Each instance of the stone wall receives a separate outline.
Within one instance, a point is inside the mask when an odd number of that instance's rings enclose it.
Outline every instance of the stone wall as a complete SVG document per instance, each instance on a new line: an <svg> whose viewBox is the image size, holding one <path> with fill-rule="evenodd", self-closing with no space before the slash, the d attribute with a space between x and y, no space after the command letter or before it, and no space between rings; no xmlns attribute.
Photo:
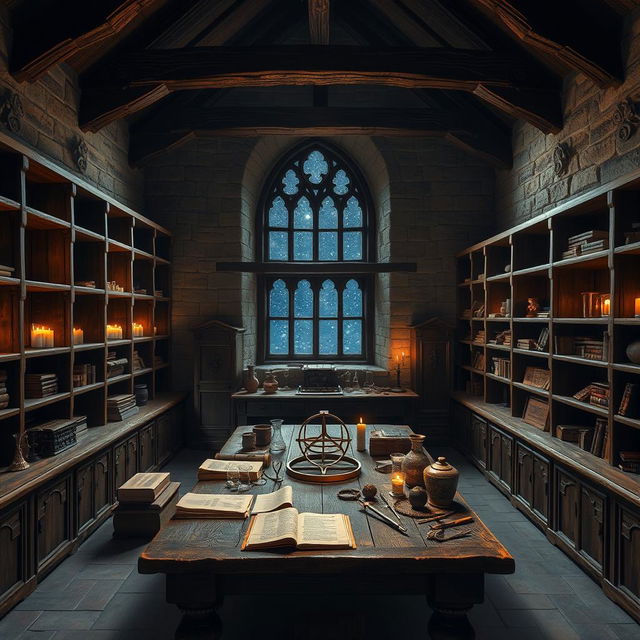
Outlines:
<svg viewBox="0 0 640 640"><path fill-rule="evenodd" d="M623 141L617 134L619 126L614 121L615 107L629 96L640 102L640 11L627 19L623 46L626 74L624 83L618 87L602 90L580 73L566 78L563 95L564 128L557 134L545 135L529 124L518 122L513 129L514 166L511 171L497 171L496 188L496 210L499 229L507 228L527 220L583 192L640 168L640 133L634 133L629 140ZM560 143L566 144L569 150L570 162L566 174L558 178L553 171L553 149Z"/></svg>
<svg viewBox="0 0 640 640"><path fill-rule="evenodd" d="M78 127L78 109L80 93L77 76L67 64L58 65L34 83L17 83L8 71L12 35L8 13L4 3L0 3L0 103L11 91L19 95L24 111L21 128L15 137L93 184L109 195L138 210L142 203L142 172L130 168L128 162L128 125L123 121L109 125L97 133L82 133ZM88 167L85 175L78 173L73 158L72 150L81 135L88 147ZM9 133L2 122L3 131Z"/></svg>

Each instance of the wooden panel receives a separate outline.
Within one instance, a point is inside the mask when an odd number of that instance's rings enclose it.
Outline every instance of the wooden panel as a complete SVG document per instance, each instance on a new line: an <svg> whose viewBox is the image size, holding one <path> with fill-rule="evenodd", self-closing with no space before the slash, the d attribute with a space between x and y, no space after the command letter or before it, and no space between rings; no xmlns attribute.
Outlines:
<svg viewBox="0 0 640 640"><path fill-rule="evenodd" d="M95 514L94 503L94 484L93 480L94 472L94 463L92 462L79 468L75 474L77 531L82 532L86 527L92 523Z"/></svg>
<svg viewBox="0 0 640 640"><path fill-rule="evenodd" d="M586 556L596 565L601 568L603 564L604 552L604 525L606 513L606 499L603 494L583 485L581 489L580 543L581 551Z"/></svg>
<svg viewBox="0 0 640 640"><path fill-rule="evenodd" d="M144 472L150 470L154 467L156 460L156 423L152 421L152 423L140 430L139 436L140 456L140 471Z"/></svg>
<svg viewBox="0 0 640 640"><path fill-rule="evenodd" d="M500 432L489 424L487 471L497 479L501 479L502 471L501 467L502 461L502 440Z"/></svg>
<svg viewBox="0 0 640 640"><path fill-rule="evenodd" d="M514 443L513 438L505 434L501 434L501 468L500 479L510 490L513 485L513 455Z"/></svg>
<svg viewBox="0 0 640 640"><path fill-rule="evenodd" d="M171 454L173 441L172 426L172 419L171 414L166 414L159 417L156 422L157 428L157 456L158 466L162 467L169 458Z"/></svg>
<svg viewBox="0 0 640 640"><path fill-rule="evenodd" d="M114 463L114 489L116 489L122 485L127 479L126 473L127 473L126 465L127 455L127 442L125 441L116 446L113 453Z"/></svg>
<svg viewBox="0 0 640 640"><path fill-rule="evenodd" d="M578 542L579 520L579 496L580 490L576 478L562 471L557 471L556 497L557 505L557 529L569 542L575 546Z"/></svg>
<svg viewBox="0 0 640 640"><path fill-rule="evenodd" d="M135 434L127 439L126 444L125 469L125 481L127 480L137 473L139 468L138 453L138 435Z"/></svg>
<svg viewBox="0 0 640 640"><path fill-rule="evenodd" d="M626 591L640 602L640 514L623 509L621 509L619 524L620 528L618 533L620 546L618 564L619 562L619 585Z"/></svg>
<svg viewBox="0 0 640 640"><path fill-rule="evenodd" d="M529 506L533 506L533 452L518 442L517 447L516 489L516 494L523 502Z"/></svg>
<svg viewBox="0 0 640 640"><path fill-rule="evenodd" d="M94 504L96 516L100 515L111 506L112 500L111 482L112 478L110 470L111 468L110 462L111 456L111 452L106 452L96 459L94 473Z"/></svg>
<svg viewBox="0 0 640 640"><path fill-rule="evenodd" d="M534 476L534 483L533 508L537 515L541 517L544 522L548 521L549 509L549 479L550 467L548 461L539 456L534 456L533 466Z"/></svg>
<svg viewBox="0 0 640 640"><path fill-rule="evenodd" d="M472 455L476 461L483 467L486 467L487 444L487 423L483 420L474 415L472 418Z"/></svg>
<svg viewBox="0 0 640 640"><path fill-rule="evenodd" d="M26 581L28 574L28 568L29 564L27 558L28 545L27 510L26 502L0 516L0 601L8 596L17 588Z"/></svg>
<svg viewBox="0 0 640 640"><path fill-rule="evenodd" d="M48 489L38 493L36 501L37 535L37 560L38 570L42 569L49 560L54 558L57 552L62 550L66 542L72 539L71 524L70 478L69 475Z"/></svg>

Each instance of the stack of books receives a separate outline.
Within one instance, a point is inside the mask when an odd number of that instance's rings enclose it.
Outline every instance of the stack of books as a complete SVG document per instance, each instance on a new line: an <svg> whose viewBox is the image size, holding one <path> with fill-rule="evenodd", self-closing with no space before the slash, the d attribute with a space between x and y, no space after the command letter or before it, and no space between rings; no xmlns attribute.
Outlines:
<svg viewBox="0 0 640 640"><path fill-rule="evenodd" d="M626 472L636 473L640 473L640 451L620 451L619 454L621 462L618 466L622 470Z"/></svg>
<svg viewBox="0 0 640 640"><path fill-rule="evenodd" d="M559 355L572 355L590 360L606 360L608 356L608 332L603 332L603 336L601 340L587 336L554 336L555 353Z"/></svg>
<svg viewBox="0 0 640 640"><path fill-rule="evenodd" d="M537 344L535 340L528 338L520 338L522 339L517 339L516 344L517 349L529 350L537 350Z"/></svg>
<svg viewBox="0 0 640 640"><path fill-rule="evenodd" d="M631 229L633 230L624 233L625 244L632 244L640 241L640 222L636 222L631 224Z"/></svg>
<svg viewBox="0 0 640 640"><path fill-rule="evenodd" d="M0 370L0 410L5 409L9 406L10 398L6 384L7 383L8 375L6 370Z"/></svg>
<svg viewBox="0 0 640 640"><path fill-rule="evenodd" d="M511 346L512 337L511 334L511 330L506 330L497 334L495 338L489 340L489 344L493 344L507 346Z"/></svg>
<svg viewBox="0 0 640 640"><path fill-rule="evenodd" d="M206 459L200 466L198 470L198 481L222 480L227 478L227 473L230 466L237 466L237 462L232 460ZM241 463L249 469L249 477L252 482L257 481L262 476L263 462L259 461L249 461Z"/></svg>
<svg viewBox="0 0 640 640"><path fill-rule="evenodd" d="M486 331L483 329L477 331L473 339L473 343L483 345L485 344L486 336Z"/></svg>
<svg viewBox="0 0 640 640"><path fill-rule="evenodd" d="M96 288L96 282L93 280L80 280L75 282L75 285L87 288Z"/></svg>
<svg viewBox="0 0 640 640"><path fill-rule="evenodd" d="M556 429L558 438L563 441L574 443L584 450L590 451L593 438L593 428L581 425L577 426L571 425L557 425Z"/></svg>
<svg viewBox="0 0 640 640"><path fill-rule="evenodd" d="M562 253L562 258L565 259L601 251L608 248L608 231L593 230L574 235L568 238L568 243L567 250Z"/></svg>
<svg viewBox="0 0 640 640"><path fill-rule="evenodd" d="M16 268L5 265L0 264L0 276L5 277L13 277L14 272Z"/></svg>
<svg viewBox="0 0 640 640"><path fill-rule="evenodd" d="M117 489L118 504L114 512L113 523L115 537L152 537L173 517L178 499L179 482L170 482L170 473L137 473Z"/></svg>
<svg viewBox="0 0 640 640"><path fill-rule="evenodd" d="M124 374L128 363L128 358L117 358L115 351L109 351L107 357L107 378L112 378Z"/></svg>
<svg viewBox="0 0 640 640"><path fill-rule="evenodd" d="M56 455L74 446L77 442L78 429L82 435L87 427L87 420L86 416L81 416L68 419L58 419L49 421L29 428L27 432L30 444L39 456L47 457Z"/></svg>
<svg viewBox="0 0 640 640"><path fill-rule="evenodd" d="M110 396L107 399L107 415L108 421L122 421L138 413L140 409L136 405L135 396L132 394L118 394L120 395Z"/></svg>
<svg viewBox="0 0 640 640"><path fill-rule="evenodd" d="M609 397L610 391L608 383L595 382L588 385L573 395L574 398L580 401L604 408L608 408L609 404Z"/></svg>
<svg viewBox="0 0 640 640"><path fill-rule="evenodd" d="M509 359L504 358L492 357L493 367L493 371L494 375L505 378L509 378L511 373L511 363Z"/></svg>
<svg viewBox="0 0 640 640"><path fill-rule="evenodd" d="M44 398L58 393L58 379L56 373L34 373L25 375L25 398Z"/></svg>
<svg viewBox="0 0 640 640"><path fill-rule="evenodd" d="M92 364L76 364L73 368L73 388L94 384L96 381L96 366Z"/></svg>
<svg viewBox="0 0 640 640"><path fill-rule="evenodd" d="M636 383L626 383L619 407L618 412L619 415L633 418L638 416L640 412L640 384Z"/></svg>
<svg viewBox="0 0 640 640"><path fill-rule="evenodd" d="M134 372L145 368L144 362L139 354L140 353L136 350L133 351L132 365L132 369Z"/></svg>

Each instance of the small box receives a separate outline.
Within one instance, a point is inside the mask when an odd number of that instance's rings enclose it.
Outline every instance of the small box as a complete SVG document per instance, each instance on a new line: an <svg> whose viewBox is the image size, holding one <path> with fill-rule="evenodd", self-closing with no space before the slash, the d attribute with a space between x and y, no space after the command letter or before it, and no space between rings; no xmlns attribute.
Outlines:
<svg viewBox="0 0 640 640"><path fill-rule="evenodd" d="M180 482L170 482L165 489L153 503L119 503L114 512L113 520L114 532L113 537L118 538L138 537L151 539L173 516L179 498L178 491Z"/></svg>
<svg viewBox="0 0 640 640"><path fill-rule="evenodd" d="M388 456L393 453L408 453L411 448L411 442L410 437L413 433L412 429L407 426L398 426L395 425L372 431L368 445L370 456Z"/></svg>

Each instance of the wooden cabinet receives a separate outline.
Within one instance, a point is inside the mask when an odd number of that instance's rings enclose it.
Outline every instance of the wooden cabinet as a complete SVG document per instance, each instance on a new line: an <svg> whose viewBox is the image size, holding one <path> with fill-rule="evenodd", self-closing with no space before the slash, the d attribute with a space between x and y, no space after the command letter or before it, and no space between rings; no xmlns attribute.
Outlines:
<svg viewBox="0 0 640 640"><path fill-rule="evenodd" d="M486 465L487 445L487 423L483 419L479 418L474 415L471 421L471 454L476 463L485 469Z"/></svg>
<svg viewBox="0 0 640 640"><path fill-rule="evenodd" d="M158 465L161 466L167 462L171 455L173 448L173 418L172 418L171 412L158 418L156 422L157 459Z"/></svg>
<svg viewBox="0 0 640 640"><path fill-rule="evenodd" d="M513 447L513 438L504 433L492 424L488 424L487 451L487 471L490 480L503 491L510 491L512 483L513 463L512 465Z"/></svg>
<svg viewBox="0 0 640 640"><path fill-rule="evenodd" d="M114 447L113 452L113 456L114 464L113 462L114 472L113 477L114 483L113 487L115 496L115 490L125 482L127 478L126 475L127 471L126 467L127 453L127 441L124 441Z"/></svg>
<svg viewBox="0 0 640 640"><path fill-rule="evenodd" d="M28 519L28 507L27 502L22 502L17 506L0 515L0 602L8 599L27 582L32 572L28 554L30 534Z"/></svg>
<svg viewBox="0 0 640 640"><path fill-rule="evenodd" d="M75 482L76 488L76 525L78 533L82 533L93 521L95 513L94 502L94 478L95 464L92 460L92 462L81 467L75 473L76 478Z"/></svg>
<svg viewBox="0 0 640 640"><path fill-rule="evenodd" d="M511 490L513 483L513 457L514 441L512 437L503 433L501 435L501 469L500 478L503 485L510 490Z"/></svg>
<svg viewBox="0 0 640 640"><path fill-rule="evenodd" d="M599 569L603 568L605 536L604 525L606 517L606 496L592 488L582 485L581 490L580 521L580 550L583 556Z"/></svg>
<svg viewBox="0 0 640 640"><path fill-rule="evenodd" d="M627 595L640 604L640 513L619 507L617 517L617 584L623 591Z"/></svg>
<svg viewBox="0 0 640 640"><path fill-rule="evenodd" d="M517 442L516 495L522 503L528 507L538 519L544 523L548 522L549 506L549 461L522 444Z"/></svg>
<svg viewBox="0 0 640 640"><path fill-rule="evenodd" d="M112 501L111 479L112 481L111 466L110 462L112 458L111 452L107 451L98 457L95 462L94 471L94 502L95 516L98 517L110 508Z"/></svg>
<svg viewBox="0 0 640 640"><path fill-rule="evenodd" d="M125 472L124 481L129 479L138 472L139 467L138 454L138 434L134 434L126 440Z"/></svg>
<svg viewBox="0 0 640 640"><path fill-rule="evenodd" d="M154 466L156 462L156 422L154 421L140 430L139 435L139 442L140 460L139 469L143 472L151 470Z"/></svg>
<svg viewBox="0 0 640 640"><path fill-rule="evenodd" d="M502 460L501 445L502 443L500 431L490 424L488 430L488 445L487 468L488 473L496 480L500 480Z"/></svg>
<svg viewBox="0 0 640 640"><path fill-rule="evenodd" d="M574 546L578 544L578 533L580 524L579 517L579 510L580 490L578 482L573 476L565 472L557 470L556 475L556 481L557 485L556 496L557 509L556 518L556 526L558 533Z"/></svg>
<svg viewBox="0 0 640 640"><path fill-rule="evenodd" d="M41 572L66 552L66 548L71 542L73 536L72 529L71 475L68 475L48 488L38 492L36 496L36 530L37 570Z"/></svg>

